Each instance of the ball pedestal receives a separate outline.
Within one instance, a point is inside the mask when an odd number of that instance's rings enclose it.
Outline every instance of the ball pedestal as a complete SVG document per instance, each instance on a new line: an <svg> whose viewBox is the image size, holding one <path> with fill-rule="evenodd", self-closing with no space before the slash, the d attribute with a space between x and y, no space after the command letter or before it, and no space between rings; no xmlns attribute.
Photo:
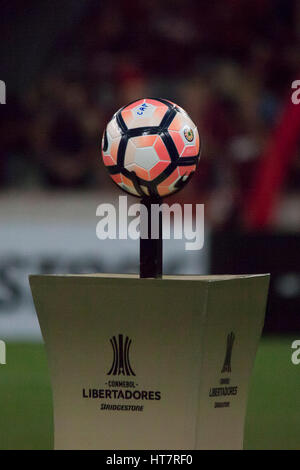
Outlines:
<svg viewBox="0 0 300 470"><path fill-rule="evenodd" d="M55 436L55 449L241 449L243 445L243 434L249 382L263 325L269 281L269 275L245 276L164 276L160 279L140 279L134 275L98 275L30 276L30 284L47 352L53 392Z"/></svg>

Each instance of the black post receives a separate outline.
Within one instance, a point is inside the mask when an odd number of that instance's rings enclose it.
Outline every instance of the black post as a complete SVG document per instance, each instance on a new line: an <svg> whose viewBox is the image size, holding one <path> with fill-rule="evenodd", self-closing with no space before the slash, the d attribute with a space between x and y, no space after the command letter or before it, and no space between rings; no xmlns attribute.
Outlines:
<svg viewBox="0 0 300 470"><path fill-rule="evenodd" d="M145 220L142 212L141 211L140 232L141 232L140 239L140 278L162 278L162 215L161 211L157 214L158 220L154 221L158 224L158 238L154 239L151 238L151 210L152 204L161 204L161 198L157 197L144 197L141 202L147 209L147 221ZM143 227L146 227L146 223L148 227L148 239L142 237L143 231Z"/></svg>

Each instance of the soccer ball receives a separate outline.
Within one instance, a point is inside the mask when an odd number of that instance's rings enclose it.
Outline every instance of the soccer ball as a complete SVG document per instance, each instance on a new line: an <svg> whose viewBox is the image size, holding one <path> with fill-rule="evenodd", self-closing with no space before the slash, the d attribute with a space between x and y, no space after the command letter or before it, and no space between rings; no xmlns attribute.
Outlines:
<svg viewBox="0 0 300 470"><path fill-rule="evenodd" d="M199 160L200 152L200 141L197 128L186 112L181 108L168 100L155 98L155 99L146 98L135 101L117 111L107 126L102 139L102 149L103 161L113 181L125 191L139 197L150 196L154 197L167 196L181 189L189 180L195 171Z"/></svg>

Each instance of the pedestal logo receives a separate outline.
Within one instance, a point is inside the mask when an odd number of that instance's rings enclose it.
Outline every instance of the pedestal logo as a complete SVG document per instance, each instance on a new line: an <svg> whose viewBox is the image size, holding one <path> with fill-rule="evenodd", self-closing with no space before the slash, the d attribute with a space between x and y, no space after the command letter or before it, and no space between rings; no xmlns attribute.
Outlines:
<svg viewBox="0 0 300 470"><path fill-rule="evenodd" d="M113 357L111 366L108 372L106 372L104 384L103 381L97 388L89 386L82 389L82 399L95 399L100 401L100 411L135 412L143 412L146 403L154 403L161 400L161 391L156 389L144 389L141 384L136 382L136 375L131 365L129 354L132 341L127 335L119 334L111 337L110 342L112 347ZM115 378L110 377L109 380L106 376L119 376ZM132 379L127 379L126 376L132 376Z"/></svg>
<svg viewBox="0 0 300 470"><path fill-rule="evenodd" d="M232 352L235 339L235 335L232 331L227 334L226 349L223 365L221 372L222 376L219 378L219 382L218 386L211 387L209 393L209 397L214 399L214 408L218 409L222 408L226 408L230 407L232 398L237 395L238 391L238 385L231 385L231 371L232 373L231 364ZM222 374L226 374L225 376Z"/></svg>
<svg viewBox="0 0 300 470"><path fill-rule="evenodd" d="M113 352L113 360L112 365L107 375L122 375L131 376L131 375L135 376L136 375L133 370L130 363L129 354L131 344L131 340L127 335L124 342L124 338L123 334L118 334L118 341L114 335L110 340L112 346Z"/></svg>
<svg viewBox="0 0 300 470"><path fill-rule="evenodd" d="M227 335L227 345L225 357L221 373L230 372L231 372L231 363L232 351L235 338L235 336L233 332L232 332Z"/></svg>

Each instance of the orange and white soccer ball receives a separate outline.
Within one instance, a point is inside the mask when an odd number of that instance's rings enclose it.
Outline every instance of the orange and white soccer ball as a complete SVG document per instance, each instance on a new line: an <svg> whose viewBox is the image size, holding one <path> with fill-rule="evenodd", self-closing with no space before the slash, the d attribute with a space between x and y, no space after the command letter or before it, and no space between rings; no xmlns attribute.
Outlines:
<svg viewBox="0 0 300 470"><path fill-rule="evenodd" d="M133 102L117 111L107 126L102 139L102 149L103 161L113 181L125 191L138 197L151 196L167 196L181 189L189 180L195 171L200 157L200 141L197 127L183 109L168 100L156 98L146 98Z"/></svg>

